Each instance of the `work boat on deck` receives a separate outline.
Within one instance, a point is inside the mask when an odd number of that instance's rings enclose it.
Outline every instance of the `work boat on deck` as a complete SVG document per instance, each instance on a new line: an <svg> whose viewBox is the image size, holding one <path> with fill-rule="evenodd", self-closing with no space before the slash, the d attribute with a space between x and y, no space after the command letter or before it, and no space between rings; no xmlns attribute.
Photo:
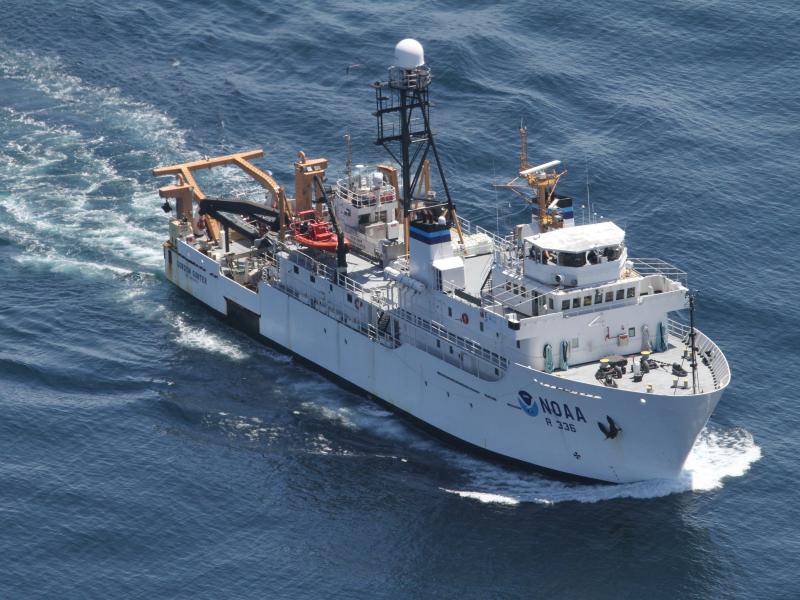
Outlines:
<svg viewBox="0 0 800 600"><path fill-rule="evenodd" d="M418 41L404 40L395 47L395 62L386 81L375 84L378 143L386 147L398 165L353 166L348 135L346 169L333 185L326 183L327 159L297 155L294 198L268 173L250 162L263 154L258 150L157 168L153 174L177 179L159 190L170 218L170 238L163 244L166 278L241 327L301 357L447 436L502 457L563 474L612 482L675 477L731 378L723 352L695 327L693 305L684 273L661 260L630 258L622 229L610 221L578 222L571 199L555 191L565 173L558 160L532 166L528 161L526 131L522 129L519 175L506 185L531 204L531 219L502 238L457 215L430 127L430 73ZM224 165L237 166L267 190L267 198L208 198L196 181L195 172Z"/></svg>

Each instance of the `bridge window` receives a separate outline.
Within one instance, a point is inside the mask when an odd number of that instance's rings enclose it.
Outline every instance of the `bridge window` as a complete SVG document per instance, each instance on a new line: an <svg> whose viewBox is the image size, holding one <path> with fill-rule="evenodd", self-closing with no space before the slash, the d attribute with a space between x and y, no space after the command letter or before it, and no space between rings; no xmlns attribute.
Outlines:
<svg viewBox="0 0 800 600"><path fill-rule="evenodd" d="M627 289L627 298L631 298L635 297L635 288L633 287Z"/></svg>
<svg viewBox="0 0 800 600"><path fill-rule="evenodd" d="M603 250L603 254L609 261L613 261L618 260L621 256L623 248L622 245L607 247Z"/></svg>
<svg viewBox="0 0 800 600"><path fill-rule="evenodd" d="M586 296L585 296L583 300L583 305L586 306L590 306L592 303L592 296L590 295Z"/></svg>
<svg viewBox="0 0 800 600"><path fill-rule="evenodd" d="M572 299L572 308L579 308L580 306L580 298L578 297Z"/></svg>
<svg viewBox="0 0 800 600"><path fill-rule="evenodd" d="M554 308L554 302L552 297L548 298L548 306L550 310L553 310Z"/></svg>
<svg viewBox="0 0 800 600"><path fill-rule="evenodd" d="M603 294L601 290L597 290L595 293L594 304L598 304L603 302Z"/></svg>
<svg viewBox="0 0 800 600"><path fill-rule="evenodd" d="M613 290L610 290L605 293L605 302L612 302L614 299L614 294Z"/></svg>
<svg viewBox="0 0 800 600"><path fill-rule="evenodd" d="M636 331L635 327L630 327L628 330L628 334L630 338L631 338L635 337L635 333Z"/></svg>
<svg viewBox="0 0 800 600"><path fill-rule="evenodd" d="M616 293L616 300L623 300L625 296L625 292L623 289L619 289Z"/></svg>
<svg viewBox="0 0 800 600"><path fill-rule="evenodd" d="M562 301L561 310L568 310L570 307L570 301L568 300L564 300Z"/></svg>
<svg viewBox="0 0 800 600"><path fill-rule="evenodd" d="M558 257L558 264L562 266L573 267L580 267L586 264L586 253L579 253L559 252Z"/></svg>

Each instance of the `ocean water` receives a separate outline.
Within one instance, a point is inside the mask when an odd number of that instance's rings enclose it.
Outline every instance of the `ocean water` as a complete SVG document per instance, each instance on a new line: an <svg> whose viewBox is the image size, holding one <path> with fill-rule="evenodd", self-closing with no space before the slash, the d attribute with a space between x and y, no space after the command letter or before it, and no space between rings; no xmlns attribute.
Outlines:
<svg viewBox="0 0 800 600"><path fill-rule="evenodd" d="M511 3L411 2L101 1L3 0L0 23L0 598L800 598L796 365L798 361L798 159L800 144L800 11L792 1ZM565 158L570 173L563 191L585 199L587 178L596 212L625 226L633 255L661 257L686 269L698 294L698 325L724 348L733 370L732 383L677 480L611 486L568 483L486 460L454 448L281 354L233 330L160 276L161 244L168 231L150 168L192 157L263 146L263 165L291 187L291 164L298 150L331 159L333 172L343 167L343 134L349 130L359 163L384 158L375 145L371 82L384 77L396 40L418 37L435 74L433 127L460 214L501 231L524 218L521 206L491 185L511 178L517 166L519 119L528 123L531 161ZM208 186L242 186L237 174L225 172Z"/></svg>

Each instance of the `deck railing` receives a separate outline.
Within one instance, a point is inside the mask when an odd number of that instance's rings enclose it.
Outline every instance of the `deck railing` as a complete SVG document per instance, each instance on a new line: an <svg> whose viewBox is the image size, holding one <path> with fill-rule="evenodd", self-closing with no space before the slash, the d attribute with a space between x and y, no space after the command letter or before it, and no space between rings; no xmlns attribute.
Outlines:
<svg viewBox="0 0 800 600"><path fill-rule="evenodd" d="M484 348L479 344L473 341L454 334L449 331L440 324L434 321L430 321L399 307L398 309L392 313L408 323L477 357L503 369L507 369L508 365L508 360L501 356Z"/></svg>
<svg viewBox="0 0 800 600"><path fill-rule="evenodd" d="M385 293L385 288L369 290L348 276L337 272L335 269L321 262L298 250L281 245L281 249L285 250L289 257L289 261L328 280L332 283L339 286L382 309L389 309L394 307L394 301L390 294Z"/></svg>
<svg viewBox="0 0 800 600"><path fill-rule="evenodd" d="M658 274L672 280L677 281L688 288L688 278L687 273L665 261L657 258L629 258L628 260L633 263L633 271L637 274L643 276Z"/></svg>
<svg viewBox="0 0 800 600"><path fill-rule="evenodd" d="M730 381L730 368L724 354L714 342L699 330L695 328L695 343L697 360L703 362L704 357L707 362L703 363L707 365L711 371L717 389L726 386ZM688 325L669 318L668 323L668 333L679 340L683 344L689 347L691 329Z"/></svg>
<svg viewBox="0 0 800 600"><path fill-rule="evenodd" d="M355 192L349 189L345 180L339 180L336 184L334 191L337 196L341 197L356 207L377 206L396 200L394 187L390 185L384 185L378 190L366 190L362 192Z"/></svg>

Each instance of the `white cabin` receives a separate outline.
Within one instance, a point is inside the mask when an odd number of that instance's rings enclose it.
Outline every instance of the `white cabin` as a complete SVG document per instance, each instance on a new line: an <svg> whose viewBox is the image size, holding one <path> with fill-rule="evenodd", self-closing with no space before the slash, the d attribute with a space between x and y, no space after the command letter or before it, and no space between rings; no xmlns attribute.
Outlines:
<svg viewBox="0 0 800 600"><path fill-rule="evenodd" d="M334 203L337 221L353 247L367 256L377 258L385 264L401 255L404 248L402 227L395 217L399 205L395 189L380 170L358 164L348 176L337 181L334 187Z"/></svg>
<svg viewBox="0 0 800 600"><path fill-rule="evenodd" d="M627 252L624 242L625 232L612 222L602 222L548 231L544 233L531 235L524 238L524 276L538 282L568 287L580 287L614 281L619 278L627 258Z"/></svg>

